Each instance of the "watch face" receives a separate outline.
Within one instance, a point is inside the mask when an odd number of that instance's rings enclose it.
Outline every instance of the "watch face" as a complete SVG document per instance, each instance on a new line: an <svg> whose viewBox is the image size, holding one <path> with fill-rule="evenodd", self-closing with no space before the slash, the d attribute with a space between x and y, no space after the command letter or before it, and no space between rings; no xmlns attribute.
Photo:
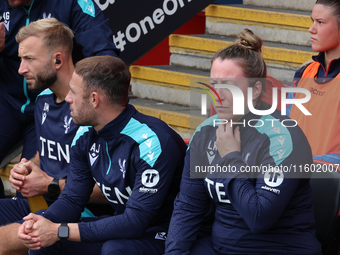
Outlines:
<svg viewBox="0 0 340 255"><path fill-rule="evenodd" d="M69 230L68 226L59 226L58 233L58 237L61 239L67 239L69 235Z"/></svg>
<svg viewBox="0 0 340 255"><path fill-rule="evenodd" d="M60 192L60 188L58 184L59 179L56 179L56 178L49 184L48 189L48 193L52 196L58 196Z"/></svg>
<svg viewBox="0 0 340 255"><path fill-rule="evenodd" d="M59 195L59 191L60 191L59 185L54 184L50 184L48 187L48 193L52 196L57 196Z"/></svg>

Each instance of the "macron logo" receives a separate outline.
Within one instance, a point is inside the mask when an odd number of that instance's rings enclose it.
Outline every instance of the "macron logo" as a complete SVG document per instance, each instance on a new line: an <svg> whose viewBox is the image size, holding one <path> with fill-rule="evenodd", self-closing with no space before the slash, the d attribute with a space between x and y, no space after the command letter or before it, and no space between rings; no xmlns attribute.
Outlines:
<svg viewBox="0 0 340 255"><path fill-rule="evenodd" d="M10 21L9 20L5 20L4 23L4 25L7 31L9 31L9 27Z"/></svg>
<svg viewBox="0 0 340 255"><path fill-rule="evenodd" d="M212 162L215 157L215 153L213 151L207 152L209 151L206 151L209 163L211 165Z"/></svg>
<svg viewBox="0 0 340 255"><path fill-rule="evenodd" d="M150 151L147 155L152 162L154 156L154 152L152 152Z"/></svg>
<svg viewBox="0 0 340 255"><path fill-rule="evenodd" d="M151 148L152 140L153 139L147 139L149 140L145 141L145 144L149 147L147 148Z"/></svg>
<svg viewBox="0 0 340 255"><path fill-rule="evenodd" d="M99 155L97 155L94 153L90 154L92 153L89 153L89 157L91 166L93 166L93 165L97 159Z"/></svg>
<svg viewBox="0 0 340 255"><path fill-rule="evenodd" d="M47 113L45 112L43 112L42 117L42 122L41 124L42 126L45 121L47 116Z"/></svg>
<svg viewBox="0 0 340 255"><path fill-rule="evenodd" d="M285 137L281 136L278 138L277 139L281 145L282 146L283 146L285 139Z"/></svg>
<svg viewBox="0 0 340 255"><path fill-rule="evenodd" d="M282 158L286 151L285 151L282 149L281 149L278 151L277 152L279 159L283 159Z"/></svg>
<svg viewBox="0 0 340 255"><path fill-rule="evenodd" d="M279 134L280 134L280 128L278 127L276 127L272 130L275 132Z"/></svg>

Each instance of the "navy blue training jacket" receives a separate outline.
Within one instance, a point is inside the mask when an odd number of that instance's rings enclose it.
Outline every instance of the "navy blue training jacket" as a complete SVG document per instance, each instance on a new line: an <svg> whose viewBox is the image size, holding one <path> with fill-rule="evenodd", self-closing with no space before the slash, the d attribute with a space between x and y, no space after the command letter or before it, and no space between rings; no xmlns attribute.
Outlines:
<svg viewBox="0 0 340 255"><path fill-rule="evenodd" d="M79 128L71 148L71 165L65 188L57 201L53 203L45 213L45 217L55 222L77 222L80 214L88 200L96 182L116 213L109 217L90 222L79 222L79 229L82 242L99 242L119 238L140 238L147 229L153 226L161 226L168 227L173 208L173 202L179 190L179 185L183 168L186 146L182 138L164 122L156 118L141 114L130 104L125 109L116 119L109 123L101 130L97 132L92 128Z"/></svg>
<svg viewBox="0 0 340 255"><path fill-rule="evenodd" d="M175 201L175 206L166 243L166 254L188 254L194 241L201 222L211 200L216 204L215 219L212 230L212 240L214 249L224 254L321 254L320 245L315 236L313 207L312 202L312 192L309 183L309 177L299 173L299 169L294 173L293 167L312 163L312 156L310 147L305 136L299 127L283 127L282 121L290 118L282 115L279 111L275 111L272 115L260 116L249 113L240 120L241 144L241 152L232 152L221 158L215 144L217 126L213 127L214 119L218 119L217 114L208 119L199 126L190 143L190 148L187 152L180 191ZM235 166L229 171L216 173L218 166ZM279 172L268 171L269 167L287 167ZM294 126L292 121L283 121L284 126ZM203 173L212 166L209 171L215 171L214 175ZM253 172L249 169L255 165ZM257 166L261 171L256 171Z"/></svg>

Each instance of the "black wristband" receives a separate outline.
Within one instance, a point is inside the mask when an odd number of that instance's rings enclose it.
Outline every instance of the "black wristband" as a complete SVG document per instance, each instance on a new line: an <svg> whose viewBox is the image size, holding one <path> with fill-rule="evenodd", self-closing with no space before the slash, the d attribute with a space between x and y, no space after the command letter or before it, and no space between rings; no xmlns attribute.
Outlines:
<svg viewBox="0 0 340 255"><path fill-rule="evenodd" d="M59 180L58 178L54 178L52 182L49 184L48 188L48 192L50 196L55 197L59 196L60 193Z"/></svg>

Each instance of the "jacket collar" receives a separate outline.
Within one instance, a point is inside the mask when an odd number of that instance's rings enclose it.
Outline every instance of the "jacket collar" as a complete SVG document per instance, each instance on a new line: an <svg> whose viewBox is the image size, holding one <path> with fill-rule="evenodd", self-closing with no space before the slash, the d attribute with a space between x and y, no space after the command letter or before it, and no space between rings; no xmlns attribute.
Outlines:
<svg viewBox="0 0 340 255"><path fill-rule="evenodd" d="M317 62L321 65L318 71L317 78L318 79L316 79L318 83L323 83L327 82L337 76L340 72L340 58L334 59L331 61L329 65L327 71L325 68L325 56L324 52L320 52L317 56L312 56L313 60Z"/></svg>
<svg viewBox="0 0 340 255"><path fill-rule="evenodd" d="M113 137L117 137L120 133L125 127L127 125L131 118L137 111L133 105L128 104L125 108L120 114L119 116L107 124L100 130L96 132L99 136L106 140L109 140L113 138Z"/></svg>

